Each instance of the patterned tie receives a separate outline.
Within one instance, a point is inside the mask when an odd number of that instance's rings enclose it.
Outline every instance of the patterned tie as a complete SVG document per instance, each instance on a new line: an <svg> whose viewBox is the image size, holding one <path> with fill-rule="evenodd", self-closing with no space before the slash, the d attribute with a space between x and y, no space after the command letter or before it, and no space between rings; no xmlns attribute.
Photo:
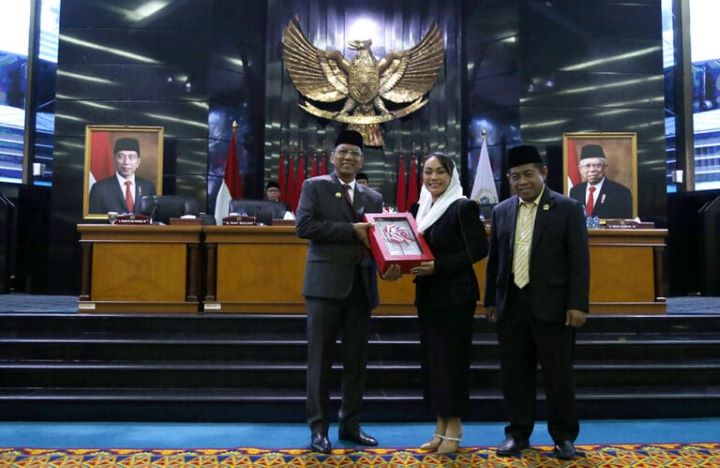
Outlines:
<svg viewBox="0 0 720 468"><path fill-rule="evenodd" d="M518 288L522 289L530 282L529 273L529 268L530 250L535 217L534 212L537 206L533 203L527 203L523 202L520 206L519 214L518 229L516 230L515 249L513 263L514 281Z"/></svg>
<svg viewBox="0 0 720 468"><path fill-rule="evenodd" d="M357 216L353 207L353 203L352 199L350 195L351 186L348 184L342 184L343 193L343 197L348 204L351 210L353 219L354 221L358 221Z"/></svg>
<svg viewBox="0 0 720 468"><path fill-rule="evenodd" d="M596 189L596 187L591 185L588 189L589 191L586 204L586 215L591 217L594 209L594 193Z"/></svg>
<svg viewBox="0 0 720 468"><path fill-rule="evenodd" d="M125 191L125 199L128 211L130 212L134 212L135 204L134 206L134 201L132 195L131 189L132 183L131 181L125 181L126 190Z"/></svg>

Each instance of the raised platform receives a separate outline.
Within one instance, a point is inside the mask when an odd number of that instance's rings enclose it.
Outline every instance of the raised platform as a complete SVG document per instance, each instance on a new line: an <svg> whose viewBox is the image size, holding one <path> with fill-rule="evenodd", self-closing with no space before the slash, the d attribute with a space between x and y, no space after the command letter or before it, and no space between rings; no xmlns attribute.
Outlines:
<svg viewBox="0 0 720 468"><path fill-rule="evenodd" d="M97 315L33 313L0 313L0 420L303 421L305 404L304 383L306 349L304 316L292 315ZM720 314L699 315L631 316L593 316L578 334L576 371L579 409L582 418L720 417ZM364 419L370 421L414 421L428 419L421 398L417 330L415 317L377 316L371 320L370 357ZM496 337L492 326L479 317L475 324L472 369L472 402L469 420L503 420L505 415L500 392L500 379ZM539 416L543 418L543 399L541 395ZM335 384L339 389L339 372L335 372Z"/></svg>

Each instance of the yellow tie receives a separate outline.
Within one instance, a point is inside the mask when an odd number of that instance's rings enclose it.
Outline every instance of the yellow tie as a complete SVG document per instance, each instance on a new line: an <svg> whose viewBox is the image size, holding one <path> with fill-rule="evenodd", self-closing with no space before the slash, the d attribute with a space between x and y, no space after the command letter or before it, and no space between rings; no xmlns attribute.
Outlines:
<svg viewBox="0 0 720 468"><path fill-rule="evenodd" d="M514 281L518 288L522 289L530 282L529 271L529 267L530 251L535 217L534 214L536 207L535 203L527 203L523 202L520 206L518 217L517 227L515 235L515 246L513 264Z"/></svg>

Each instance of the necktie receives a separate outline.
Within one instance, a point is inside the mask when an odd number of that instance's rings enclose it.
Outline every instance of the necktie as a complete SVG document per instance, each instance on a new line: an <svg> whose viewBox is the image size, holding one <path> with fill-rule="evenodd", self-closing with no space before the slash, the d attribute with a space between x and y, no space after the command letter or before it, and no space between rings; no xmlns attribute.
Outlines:
<svg viewBox="0 0 720 468"><path fill-rule="evenodd" d="M589 191L586 204L586 215L591 217L594 209L594 193L596 189L596 187L591 185L588 189Z"/></svg>
<svg viewBox="0 0 720 468"><path fill-rule="evenodd" d="M356 217L357 217L355 212L353 208L353 203L351 198L350 195L351 186L348 184L344 184L342 185L343 193L343 197L348 204L351 210L353 219L355 221L357 221Z"/></svg>
<svg viewBox="0 0 720 468"><path fill-rule="evenodd" d="M135 207L134 206L134 202L131 191L132 183L131 181L125 181L126 190L125 191L125 199L127 208L129 212L133 212Z"/></svg>
<svg viewBox="0 0 720 468"><path fill-rule="evenodd" d="M522 289L530 282L529 273L529 262L534 220L534 211L537 206L533 203L521 203L519 213L518 228L516 232L515 249L513 260L514 281L518 288Z"/></svg>

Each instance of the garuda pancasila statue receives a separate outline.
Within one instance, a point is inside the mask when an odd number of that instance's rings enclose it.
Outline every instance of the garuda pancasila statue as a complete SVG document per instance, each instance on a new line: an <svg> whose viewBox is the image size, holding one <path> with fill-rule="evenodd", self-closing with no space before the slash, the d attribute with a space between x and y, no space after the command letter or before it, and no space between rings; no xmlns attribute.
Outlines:
<svg viewBox="0 0 720 468"><path fill-rule="evenodd" d="M308 101L301 101L300 107L315 116L350 124L349 128L359 130L368 146L383 146L383 141L378 124L408 115L422 107L428 102L424 97L434 86L443 64L444 56L444 41L437 25L433 23L426 35L420 42L410 49L398 52L390 52L379 61L371 51L372 40L351 40L347 45L357 53L352 59L347 59L338 51L324 51L314 46L302 31L297 18L293 18L284 30L283 41L283 59L290 78L299 92L308 99L320 103L345 102L340 112L320 109ZM404 107L391 111L386 107L385 100L395 104L409 104Z"/></svg>

